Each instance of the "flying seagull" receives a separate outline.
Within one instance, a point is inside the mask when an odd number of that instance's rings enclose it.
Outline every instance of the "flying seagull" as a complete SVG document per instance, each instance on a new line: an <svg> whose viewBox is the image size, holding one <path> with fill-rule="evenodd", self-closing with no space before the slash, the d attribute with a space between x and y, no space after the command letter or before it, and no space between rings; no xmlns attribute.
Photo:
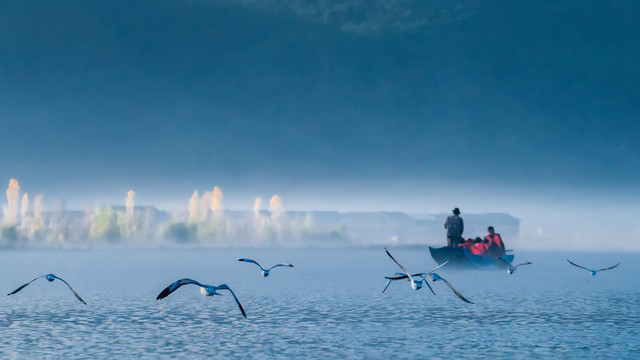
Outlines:
<svg viewBox="0 0 640 360"><path fill-rule="evenodd" d="M293 267L293 265L288 263L283 263L277 264L268 269L264 269L257 261L250 259L244 258L242 258L237 261L253 263L257 265L262 271L262 275L265 277L269 276L269 273L273 268L281 266L286 267Z"/></svg>
<svg viewBox="0 0 640 360"><path fill-rule="evenodd" d="M424 277L431 273L447 264L451 259L450 259L429 271L428 273L419 273L410 275L414 278L421 277L424 279L422 280L418 280L420 283L424 280L426 285L428 286L433 294L436 295L431 287ZM401 273L397 272L394 277L385 277L388 281L385 287L382 292L385 292L388 287L392 281L397 280L407 279L410 277L405 273ZM388 251L387 252L389 255Z"/></svg>
<svg viewBox="0 0 640 360"><path fill-rule="evenodd" d="M507 273L510 275L514 273L517 268L518 267L522 265L528 265L533 263L528 261L523 263L518 264L515 266L513 266L507 261L503 258L502 257L498 257L498 259L502 260L507 266Z"/></svg>
<svg viewBox="0 0 640 360"><path fill-rule="evenodd" d="M176 281L167 287L157 296L156 300L160 300L163 299L179 288L184 285L191 284L195 285L200 286L201 293L206 296L223 295L218 293L217 294L217 290L228 290L232 295L239 308L243 315L246 319L246 313L235 294L226 284L222 284L217 286L202 284L192 279L184 278Z"/></svg>
<svg viewBox="0 0 640 360"><path fill-rule="evenodd" d="M11 295L15 294L33 282L41 278L45 278L47 281L52 282L56 279L57 279L65 283L79 301L86 305L86 303L74 289L63 279L54 275L55 274L47 274L36 278L25 284L19 287L12 292L6 295Z"/></svg>
<svg viewBox="0 0 640 360"><path fill-rule="evenodd" d="M382 291L384 293L392 281L405 279L409 280L409 276L405 273L396 272L394 276L387 276L384 278L388 280L388 281L386 285ZM427 273L419 273L415 274L412 274L411 277L414 278L422 278ZM422 280L413 280L417 283L421 283L424 279ZM429 285L427 284L433 293L435 294Z"/></svg>
<svg viewBox="0 0 640 360"><path fill-rule="evenodd" d="M595 270L589 269L587 268L576 264L567 259L568 262L572 265L576 266L576 267L584 269L590 272L591 272L592 276L595 276L597 272L601 271L608 270L612 269L621 264L619 263L616 264L616 265L606 268Z"/></svg>
<svg viewBox="0 0 640 360"><path fill-rule="evenodd" d="M389 280L383 292L384 292L389 285L391 281L396 280L404 279L408 278L410 282L412 289L417 290L421 289L423 285L424 276L427 274L421 273L412 275L407 269L397 262L397 260L391 255L389 251L385 248L387 254L405 273L396 273L400 276L392 277L385 277ZM429 288L434 295L436 294L431 287L425 280L424 282ZM414 279L414 276L423 278L420 280Z"/></svg>

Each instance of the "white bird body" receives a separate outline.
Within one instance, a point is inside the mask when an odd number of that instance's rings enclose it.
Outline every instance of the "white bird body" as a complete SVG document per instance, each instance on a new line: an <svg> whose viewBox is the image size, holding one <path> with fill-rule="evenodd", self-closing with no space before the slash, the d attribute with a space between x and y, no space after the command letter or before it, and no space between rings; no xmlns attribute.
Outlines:
<svg viewBox="0 0 640 360"><path fill-rule="evenodd" d="M205 295L205 296L222 295L214 291L208 291L213 289L205 287L201 287L200 290L201 294Z"/></svg>
<svg viewBox="0 0 640 360"><path fill-rule="evenodd" d="M411 288L415 290L422 288L422 281L417 282L412 279L411 280Z"/></svg>

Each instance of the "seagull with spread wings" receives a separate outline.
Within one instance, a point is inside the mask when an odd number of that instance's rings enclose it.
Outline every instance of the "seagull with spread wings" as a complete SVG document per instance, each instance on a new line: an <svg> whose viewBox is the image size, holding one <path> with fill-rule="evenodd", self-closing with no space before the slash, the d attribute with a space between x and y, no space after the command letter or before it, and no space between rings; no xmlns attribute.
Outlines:
<svg viewBox="0 0 640 360"><path fill-rule="evenodd" d="M507 261L503 258L502 257L498 257L498 259L502 260L507 266L507 272L509 275L513 274L518 267L522 265L528 265L533 263L528 261L523 263L518 264L515 266L513 266Z"/></svg>
<svg viewBox="0 0 640 360"><path fill-rule="evenodd" d="M52 282L57 279L61 281L66 284L71 291L79 301L86 305L86 303L74 289L63 279L53 274L47 274L36 278L25 284L19 287L12 292L6 295L11 295L15 294L33 282L41 278L45 278L47 281Z"/></svg>
<svg viewBox="0 0 640 360"><path fill-rule="evenodd" d="M615 268L621 264L619 263L616 264L616 265L609 267L596 270L593 270L580 265L574 263L567 259L567 260L570 264L579 268L584 269L590 272L591 272L592 276L595 276L597 272L602 271L609 270Z"/></svg>
<svg viewBox="0 0 640 360"><path fill-rule="evenodd" d="M396 273L397 276L393 277L385 277L389 280L383 291L384 292L391 282L395 280L408 279L410 282L412 289L417 290L421 289L423 285L423 281L429 288L435 296L435 293L429 284L425 280L423 276L427 274L425 273L412 274L394 258L385 247L386 254L405 272L403 273ZM420 280L417 279L419 276Z"/></svg>
<svg viewBox="0 0 640 360"><path fill-rule="evenodd" d="M293 267L293 265L288 263L280 263L273 266L268 269L264 269L257 261L250 259L246 258L242 258L237 261L252 263L256 265L261 269L263 277L267 277L272 269L276 267Z"/></svg>
<svg viewBox="0 0 640 360"><path fill-rule="evenodd" d="M223 295L216 292L219 290L228 290L232 295L240 310L245 318L247 317L245 311L242 306L235 294L227 284L223 284L216 286L203 284L191 279L185 278L176 281L167 287L157 296L156 300L160 300L163 299L175 291L179 288L184 285L191 284L199 286L202 294L206 296Z"/></svg>
<svg viewBox="0 0 640 360"><path fill-rule="evenodd" d="M426 273L410 274L401 264L400 265L385 247L385 250L388 255L405 273L397 273L397 276L393 277L386 277L389 281L387 285L383 291L388 287L391 281L395 280L399 280L408 278L411 283L411 287L415 290L422 288L422 283L426 284L435 296L435 293L427 281L427 277L433 281L443 281L454 293L457 296L462 300L468 303L474 303L467 299L459 292L445 279L438 275L435 271L440 268L447 264L451 259L446 261L430 271ZM421 277L421 280L414 279L414 277Z"/></svg>
<svg viewBox="0 0 640 360"><path fill-rule="evenodd" d="M420 273L412 274L411 277L415 278L422 277L426 284L434 295L436 295L434 291L428 283L424 277L442 267L448 263L452 259L449 259L443 263L426 273ZM388 281L385 287L382 291L384 293L392 281L405 279L409 280L409 276L405 273L396 272L394 276L389 277L385 277ZM420 282L423 280L417 280ZM388 251L387 252L389 255Z"/></svg>

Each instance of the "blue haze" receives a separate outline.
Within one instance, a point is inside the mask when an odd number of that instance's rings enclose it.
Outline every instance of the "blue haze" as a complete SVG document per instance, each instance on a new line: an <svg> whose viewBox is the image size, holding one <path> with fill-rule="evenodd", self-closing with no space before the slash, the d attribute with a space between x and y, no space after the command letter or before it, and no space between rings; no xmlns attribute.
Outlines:
<svg viewBox="0 0 640 360"><path fill-rule="evenodd" d="M227 208L250 209L256 196L281 195L288 210L392 210L439 213L458 205L465 212L507 212L522 219L527 231L552 237L555 242L583 238L575 229L584 224L591 243L613 239L616 248L636 248L639 189L640 81L639 4L634 1L457 1L444 3L435 1L369 2L330 1L319 7L304 1L140 1L4 0L0 20L0 179L19 178L23 191L44 194L46 207L65 199L72 209L91 208L98 202L120 205L127 190L135 189L138 203L183 210L192 191L222 186Z"/></svg>
<svg viewBox="0 0 640 360"><path fill-rule="evenodd" d="M3 156L1 177L17 176L40 190L79 188L89 192L95 186L146 186L159 177L162 185L215 181L258 186L263 181L293 183L316 180L339 184L344 181L363 181L373 177L451 180L588 187L619 186L637 188L638 179L639 85L638 3L631 1L604 3L597 1L537 2L461 1L460 19L430 24L402 31L391 29L359 33L343 31L340 22L320 24L286 11L269 11L257 6L237 6L234 1L115 1L103 2L51 1L4 1L0 24L0 118L4 124L0 146ZM401 2L395 6L420 12L421 7L434 7L430 2Z"/></svg>
<svg viewBox="0 0 640 360"><path fill-rule="evenodd" d="M0 358L124 358L128 357L377 358L640 358L638 252L602 252L602 248L639 250L640 100L640 4L636 1L374 1L326 1L321 8L308 1L198 0L84 1L68 0L0 0L0 184L17 177L24 192L45 194L45 208L91 209L99 201L121 206L127 190L136 190L136 203L183 211L194 189L224 188L226 208L250 209L256 196L281 195L286 210L396 210L417 213L443 213L457 205L467 213L506 212L522 219L520 239L504 239L516 252L516 261L534 261L511 277L502 272L441 272L476 305L464 304L436 283L437 296L410 290L406 283L394 284L383 295L384 276L399 271L380 249L137 251L0 251L0 288L8 292L36 276L51 272L68 280L89 304L79 304L61 283L39 280L12 297L0 296ZM187 286L159 303L154 296L169 283L184 276L214 284L226 282L236 291L250 318L242 319L230 296L210 298ZM391 249L409 269L424 270L434 265L424 248ZM296 265L263 279L252 265L237 263L238 257L254 257L268 263L288 261ZM566 264L565 258L598 268L622 261L620 268L594 276ZM559 248L572 252L524 252L523 248Z"/></svg>

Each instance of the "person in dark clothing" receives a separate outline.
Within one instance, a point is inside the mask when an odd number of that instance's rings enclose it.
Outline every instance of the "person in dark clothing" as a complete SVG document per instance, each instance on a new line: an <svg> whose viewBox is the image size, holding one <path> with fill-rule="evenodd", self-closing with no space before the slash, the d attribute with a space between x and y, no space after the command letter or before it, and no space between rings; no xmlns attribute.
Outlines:
<svg viewBox="0 0 640 360"><path fill-rule="evenodd" d="M462 237L464 226L463 220L460 216L460 210L456 207L453 211L453 215L449 216L445 222L444 227L447 231L447 242L448 246L457 246L465 240Z"/></svg>

